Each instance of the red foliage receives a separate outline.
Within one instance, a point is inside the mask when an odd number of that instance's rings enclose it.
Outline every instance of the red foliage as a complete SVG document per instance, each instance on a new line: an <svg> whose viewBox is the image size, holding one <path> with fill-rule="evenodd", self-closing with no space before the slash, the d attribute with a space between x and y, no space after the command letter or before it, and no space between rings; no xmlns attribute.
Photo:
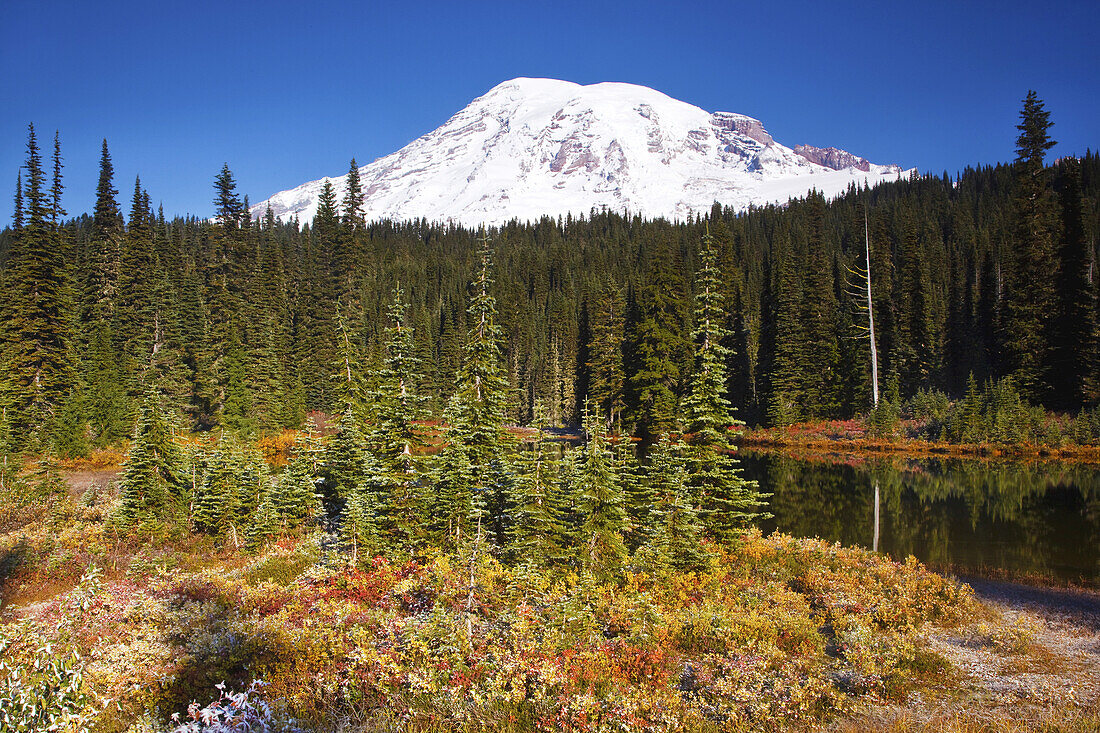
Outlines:
<svg viewBox="0 0 1100 733"><path fill-rule="evenodd" d="M617 641L602 647L614 678L634 684L645 684L653 686L663 686L668 682L671 672L665 649L661 648L648 649L636 646L626 642Z"/></svg>

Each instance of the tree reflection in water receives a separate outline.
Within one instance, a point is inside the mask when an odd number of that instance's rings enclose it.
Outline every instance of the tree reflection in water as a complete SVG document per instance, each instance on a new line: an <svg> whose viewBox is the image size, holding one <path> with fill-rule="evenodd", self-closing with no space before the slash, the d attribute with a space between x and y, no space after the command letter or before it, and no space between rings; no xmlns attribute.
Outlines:
<svg viewBox="0 0 1100 733"><path fill-rule="evenodd" d="M892 458L830 462L799 460L781 454L741 451L740 456L746 478L758 480L762 491L773 493L769 507L775 518L760 523L765 533L776 529L797 536L812 536L880 550L899 560L912 554L930 566L967 572L1050 579L1094 585L1100 584L1100 467L1056 462L1028 463L955 459L914 459Z"/></svg>

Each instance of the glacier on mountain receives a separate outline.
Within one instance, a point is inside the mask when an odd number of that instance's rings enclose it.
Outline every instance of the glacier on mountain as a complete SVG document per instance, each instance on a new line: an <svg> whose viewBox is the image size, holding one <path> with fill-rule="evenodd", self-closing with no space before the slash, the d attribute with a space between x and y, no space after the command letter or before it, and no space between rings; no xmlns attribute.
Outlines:
<svg viewBox="0 0 1100 733"><path fill-rule="evenodd" d="M904 174L897 165L877 165L835 148L787 147L775 142L758 119L727 112L711 113L641 85L607 82L584 86L559 80L519 78L499 84L461 110L440 127L391 154L360 168L366 220L425 220L470 225L499 225L514 219L525 221L605 210L672 219L708 212L715 201L738 210L803 196L813 188L833 197L853 185L872 184ZM343 175L314 181L274 195L251 208L253 217L263 216L269 206L279 219L313 220L323 182L331 180L340 201L343 196Z"/></svg>

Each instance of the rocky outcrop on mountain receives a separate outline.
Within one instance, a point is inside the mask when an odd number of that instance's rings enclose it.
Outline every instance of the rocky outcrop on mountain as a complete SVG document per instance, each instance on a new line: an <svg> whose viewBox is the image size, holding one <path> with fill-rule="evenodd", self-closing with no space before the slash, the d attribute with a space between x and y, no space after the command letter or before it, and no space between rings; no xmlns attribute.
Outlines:
<svg viewBox="0 0 1100 733"><path fill-rule="evenodd" d="M806 145L796 145L792 151L809 161L833 170L855 169L866 172L871 170L871 163L867 160L843 150L834 147L822 148Z"/></svg>

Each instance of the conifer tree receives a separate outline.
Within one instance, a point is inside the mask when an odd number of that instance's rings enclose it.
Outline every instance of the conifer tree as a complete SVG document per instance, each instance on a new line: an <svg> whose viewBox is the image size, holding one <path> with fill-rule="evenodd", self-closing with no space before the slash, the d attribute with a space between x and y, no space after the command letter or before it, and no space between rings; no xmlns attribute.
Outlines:
<svg viewBox="0 0 1100 733"><path fill-rule="evenodd" d="M362 354L357 340L351 331L348 323L337 302L335 317L337 337L336 350L337 357L333 364L332 380L334 384L332 391L336 404L341 411L351 410L361 420L363 419L367 393Z"/></svg>
<svg viewBox="0 0 1100 733"><path fill-rule="evenodd" d="M224 537L236 547L249 540L246 530L270 482L265 464L257 452L243 445L231 435L223 435L211 448L196 455L194 470L196 476L192 505L192 522L196 530Z"/></svg>
<svg viewBox="0 0 1100 733"><path fill-rule="evenodd" d="M609 427L619 423L624 404L624 389L625 379L623 361L624 317L625 305L620 291L612 282L605 282L598 290L591 306L590 343L588 347L587 369L589 382L588 395L598 409L608 417Z"/></svg>
<svg viewBox="0 0 1100 733"><path fill-rule="evenodd" d="M1052 367L1050 372L1053 391L1051 402L1053 406L1066 410L1085 404L1100 386L1100 364L1095 363L1096 309L1095 289L1089 279L1094 265L1086 235L1084 205L1081 184L1081 167L1078 159L1070 158L1064 162L1064 182L1061 193L1062 233L1059 251L1056 290L1058 312L1051 329Z"/></svg>
<svg viewBox="0 0 1100 733"><path fill-rule="evenodd" d="M432 493L430 500L432 511L430 530L436 541L446 549L456 549L466 536L469 519L474 510L473 497L477 476L470 449L463 440L463 434L450 427L445 433L445 444L436 458L432 470Z"/></svg>
<svg viewBox="0 0 1100 733"><path fill-rule="evenodd" d="M234 446L230 446L232 439L223 436L216 445L196 456L195 461L198 477L194 486L192 501L191 522L196 531L217 535L222 532L231 495L235 488L237 477L234 470Z"/></svg>
<svg viewBox="0 0 1100 733"><path fill-rule="evenodd" d="M369 486L358 484L349 491L347 500L341 513L340 526L340 535L343 542L350 548L353 566L358 564L360 556L379 549L382 544L378 524L378 512L374 500L375 495Z"/></svg>
<svg viewBox="0 0 1100 733"><path fill-rule="evenodd" d="M343 218L346 226L353 231L363 226L362 216L363 200L363 192L358 167L354 156L351 160L345 184L345 194L343 202Z"/></svg>
<svg viewBox="0 0 1100 733"><path fill-rule="evenodd" d="M324 462L324 472L327 486L335 499L341 502L345 501L355 487L364 482L368 476L375 474L378 470L367 464L373 464L373 459L368 450L367 441L362 432L359 417L351 406L347 406L338 418L335 432L325 449Z"/></svg>
<svg viewBox="0 0 1100 733"><path fill-rule="evenodd" d="M45 187L45 177L33 125L29 125L24 194L26 220L13 244L4 276L3 334L1 342L10 381L9 404L2 406L12 410L13 434L44 437L76 382L72 329L73 305L67 265L56 228L51 223L52 208Z"/></svg>
<svg viewBox="0 0 1100 733"><path fill-rule="evenodd" d="M239 224L243 214L241 201L236 191L236 182L226 162L215 180L215 187L216 195L214 201L216 221L223 227L229 229L236 228Z"/></svg>
<svg viewBox="0 0 1100 733"><path fill-rule="evenodd" d="M683 364L690 359L690 345L684 335L685 317L681 283L673 268L671 251L661 244L645 281L637 291L634 304L635 313L630 329L630 360L627 368L631 410L636 434L647 442L676 426L677 393L683 376Z"/></svg>
<svg viewBox="0 0 1100 733"><path fill-rule="evenodd" d="M785 232L778 232L774 249L775 267L777 272L774 299L773 367L770 374L771 387L768 414L769 422L774 425L789 425L802 417L803 381L800 365L804 362L804 345L802 311L802 289L797 270L795 254L792 243Z"/></svg>
<svg viewBox="0 0 1100 733"><path fill-rule="evenodd" d="M681 441L672 442L666 432L651 453L645 477L655 500L649 522L651 527L648 544L644 553L648 561L659 566L666 564L677 569L699 569L705 564L706 555L701 544L702 529L688 483L683 452L686 447Z"/></svg>
<svg viewBox="0 0 1100 733"><path fill-rule="evenodd" d="M393 300L387 312L386 342L383 367L379 376L380 389L376 397L377 430L378 442L398 473L411 472L413 451L422 441L415 421L424 416L424 400L417 387L422 380L419 361L415 351L413 330L406 325L407 309L403 292L399 286L393 290Z"/></svg>
<svg viewBox="0 0 1100 733"><path fill-rule="evenodd" d="M53 168L50 192L50 215L51 223L56 227L68 212L62 207L61 200L64 187L62 181L62 160L59 136L59 132L55 131L53 154Z"/></svg>
<svg viewBox="0 0 1100 733"><path fill-rule="evenodd" d="M202 278L202 307L206 310L208 334L201 352L196 354L195 380L201 397L204 427L221 423L228 411L228 427L242 434L254 429L250 414L252 398L246 378L251 368L241 336L247 329L243 299L247 277L246 241L251 228L243 225L246 220L233 177L226 164L223 168L215 180L216 224L206 230Z"/></svg>
<svg viewBox="0 0 1100 733"><path fill-rule="evenodd" d="M1049 397L1049 328L1055 302L1054 293L1055 259L1053 237L1055 221L1054 202L1047 171L1043 162L1046 151L1056 144L1049 136L1050 116L1034 91L1028 91L1020 114L1014 171L1015 187L1015 237L1011 287L1007 300L1007 327L1005 342L1014 381L1026 398L1036 402Z"/></svg>
<svg viewBox="0 0 1100 733"><path fill-rule="evenodd" d="M100 338L112 338L109 328L117 296L123 222L115 197L118 193L113 184L114 169L107 146L103 139L95 207L92 220L90 261L87 265L83 286L81 320L90 326L91 330L106 330L107 334L96 334Z"/></svg>
<svg viewBox="0 0 1100 733"><path fill-rule="evenodd" d="M318 206L313 225L313 232L323 237L326 230L334 231L339 221L335 188L330 180L326 178L318 195Z"/></svg>
<svg viewBox="0 0 1100 733"><path fill-rule="evenodd" d="M278 534L280 526L279 518L273 499L274 493L270 478L265 484L261 491L258 504L249 524L246 533L247 546L252 549L256 549L269 539Z"/></svg>
<svg viewBox="0 0 1100 733"><path fill-rule="evenodd" d="M833 417L839 408L838 380L839 355L836 331L837 305L833 279L833 265L824 228L825 206L824 195L813 190L807 198L807 261L802 315L805 340L803 351L804 362L801 366L806 407L814 417Z"/></svg>
<svg viewBox="0 0 1100 733"><path fill-rule="evenodd" d="M98 323L92 330L82 363L89 387L86 409L86 417L93 434L93 442L98 446L107 446L125 438L131 430L129 407L132 403L127 388L127 383L118 358L117 351L111 339L111 331L108 324Z"/></svg>
<svg viewBox="0 0 1100 733"><path fill-rule="evenodd" d="M727 430L735 424L730 403L723 394L726 382L726 361L730 351L722 343L727 336L722 319L724 308L719 288L720 280L713 241L707 234L701 251L695 305L695 367L688 393L682 406L691 439L689 447L675 447L677 465L686 470L685 482L692 490L691 504L711 535L721 541L728 541L739 528L760 514L756 511L763 503L755 483L742 478L732 454L734 450Z"/></svg>
<svg viewBox="0 0 1100 733"><path fill-rule="evenodd" d="M448 525L456 540L469 533L467 527L481 524L490 503L502 498L499 493L504 487L493 478L507 449L508 439L503 429L504 413L507 400L508 384L501 362L500 329L496 322L496 300L489 292L492 281L490 239L483 233L480 239L479 268L471 287L472 293L467 312L470 325L463 348L463 360L457 371L455 391L446 410L445 446L440 456L442 494L438 490L436 499L448 502L440 508L448 518ZM467 508L470 514L464 519L457 514Z"/></svg>
<svg viewBox="0 0 1100 733"><path fill-rule="evenodd" d="M296 529L318 518L321 512L321 498L317 491L317 475L314 464L314 457L310 455L311 448L307 447L290 460L281 476L277 479L272 497L272 501L281 526L286 530Z"/></svg>
<svg viewBox="0 0 1100 733"><path fill-rule="evenodd" d="M23 186L22 179L22 167L17 173L17 184L14 197L13 230L17 233L22 229L24 218Z"/></svg>
<svg viewBox="0 0 1100 733"><path fill-rule="evenodd" d="M427 506L420 490L419 467L413 449L423 444L416 421L424 415L424 401L416 386L421 380L415 351L413 330L406 325L406 305L400 287L394 289L393 300L387 314L385 357L379 380L380 388L375 401L376 430L373 442L380 447L381 468L388 486L387 505L391 506L397 542L408 543L419 537L426 522Z"/></svg>
<svg viewBox="0 0 1100 733"><path fill-rule="evenodd" d="M340 516L342 540L352 549L353 561L357 561L361 547L376 550L382 548L381 533L400 519L390 505L387 484L383 470L369 449L367 440L360 429L360 418L352 407L348 406L340 417L336 432L325 452L325 467L326 485L330 488L335 502L342 505Z"/></svg>
<svg viewBox="0 0 1100 733"><path fill-rule="evenodd" d="M772 516L766 510L768 494L762 493L757 482L745 479L731 447L724 449L718 446L689 446L685 452L688 481L697 513L707 534L720 543L728 543L754 521Z"/></svg>
<svg viewBox="0 0 1100 733"><path fill-rule="evenodd" d="M96 191L96 201L93 217L93 238L99 240L115 235L122 227L122 219L116 199L118 192L114 187L113 178L115 174L106 139L102 143L98 183Z"/></svg>
<svg viewBox="0 0 1100 733"><path fill-rule="evenodd" d="M120 485L120 500L119 517L125 523L139 522L149 519L169 516L174 512L183 487L183 460L176 445L169 425L155 394L149 394L143 402L134 431L130 452L123 467Z"/></svg>
<svg viewBox="0 0 1100 733"><path fill-rule="evenodd" d="M633 552L649 542L653 534L654 526L651 520L655 499L651 483L647 481L641 465L634 451L634 447L628 437L622 437L615 448L615 470L623 491L629 522L624 534L628 549Z"/></svg>
<svg viewBox="0 0 1100 733"><path fill-rule="evenodd" d="M556 564L564 559L565 553L563 546L566 535L563 513L554 484L557 476L556 462L545 444L544 417L539 417L536 437L529 447L518 454L515 463L514 499L514 519L509 531L508 552L516 562L539 565Z"/></svg>
<svg viewBox="0 0 1100 733"><path fill-rule="evenodd" d="M584 415L584 427L587 439L576 478L576 490L582 522L579 533L580 553L583 567L597 577L608 575L624 563L628 554L622 537L627 524L624 496L611 453L607 445L604 423L597 410Z"/></svg>
<svg viewBox="0 0 1100 733"><path fill-rule="evenodd" d="M473 457L478 465L487 465L489 459L499 452L505 440L503 430L504 412L509 387L501 362L501 330L496 321L496 299L489 293L492 284L490 239L483 235L479 252L480 267L471 287L473 292L467 310L470 326L463 349L463 359L457 373L455 396L449 409L448 421L464 433L464 440L474 453Z"/></svg>
<svg viewBox="0 0 1100 733"><path fill-rule="evenodd" d="M132 379L131 390L137 391L142 370L151 355L152 317L153 311L151 278L152 274L152 230L144 200L140 178L136 178L127 233L122 242L118 271L118 292L115 303L112 332L122 359L122 369Z"/></svg>
<svg viewBox="0 0 1100 733"><path fill-rule="evenodd" d="M725 309L720 288L721 275L717 267L717 255L712 238L707 233L703 240L703 247L700 252L700 265L696 278L695 313L695 329L692 335L695 345L694 368L688 390L681 406L687 431L692 435L692 442L699 445L728 445L727 431L734 423L730 402L725 398L726 364L731 352L724 344L728 337L724 322Z"/></svg>

